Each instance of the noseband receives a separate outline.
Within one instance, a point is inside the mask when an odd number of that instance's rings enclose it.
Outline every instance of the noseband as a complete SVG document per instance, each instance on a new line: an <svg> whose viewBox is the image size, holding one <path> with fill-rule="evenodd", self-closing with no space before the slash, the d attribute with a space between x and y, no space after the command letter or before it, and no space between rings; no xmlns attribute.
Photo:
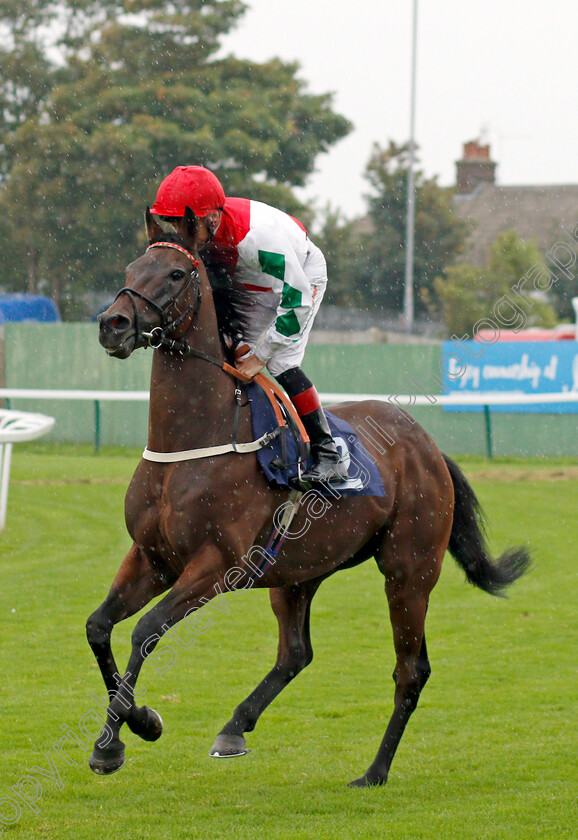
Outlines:
<svg viewBox="0 0 578 840"><path fill-rule="evenodd" d="M140 291L127 287L122 288L115 297L115 301L123 294L127 295L133 307L135 323L135 344L142 340L143 346L157 349L164 347L175 352L186 353L188 349L188 343L183 339L177 339L168 337L192 315L191 324L195 323L202 301L202 293L200 287L200 279L198 269L198 260L185 248L175 243L161 241L149 245L146 252L156 248L170 248L178 251L188 257L192 264L192 268L183 285L176 295L161 305L152 300ZM136 298L143 301L149 306L160 316L161 322L159 326L155 327L149 332L142 331ZM191 302L185 311L176 317L171 317L170 311L177 303L182 296L186 294L194 283L194 291Z"/></svg>

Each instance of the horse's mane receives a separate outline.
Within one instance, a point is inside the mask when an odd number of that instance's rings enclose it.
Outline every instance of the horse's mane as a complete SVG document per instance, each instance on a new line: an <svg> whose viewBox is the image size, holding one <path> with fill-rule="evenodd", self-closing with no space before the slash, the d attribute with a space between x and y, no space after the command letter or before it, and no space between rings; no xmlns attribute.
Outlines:
<svg viewBox="0 0 578 840"><path fill-rule="evenodd" d="M232 279L226 270L208 262L203 261L210 282L220 338L225 356L229 363L234 363L234 351L238 344L242 341L247 321L247 311L253 304L252 298L247 292L234 288ZM188 245L182 236L174 232L167 231L154 238L152 242L167 242L179 245L188 249Z"/></svg>

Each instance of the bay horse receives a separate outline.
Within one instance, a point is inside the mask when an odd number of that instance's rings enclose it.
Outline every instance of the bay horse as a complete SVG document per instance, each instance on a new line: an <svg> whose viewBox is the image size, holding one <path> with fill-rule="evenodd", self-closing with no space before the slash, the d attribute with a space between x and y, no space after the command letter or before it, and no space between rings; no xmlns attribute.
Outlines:
<svg viewBox="0 0 578 840"><path fill-rule="evenodd" d="M497 595L525 572L531 559L525 547L511 549L493 561L484 540L481 510L473 490L456 464L441 453L427 433L400 408L379 400L337 405L330 410L356 427L369 418L392 445L369 447L382 477L385 495L332 499L323 516L306 520L306 511L299 509L292 530L306 535L285 542L275 562L252 585L269 588L271 604L279 625L278 655L274 667L240 705L218 735L211 754L224 758L246 753L245 733L253 730L262 712L294 677L311 662L310 613L312 600L321 583L332 574L373 557L384 577L396 655L394 709L373 763L350 785L358 787L385 784L400 739L430 674L424 627L430 593L438 580L444 555L448 548L474 586ZM228 453L162 464L142 458L126 493L125 517L132 544L103 603L87 620L87 637L102 672L110 700L105 727L98 736L89 763L94 773L113 774L125 761L125 747L118 735L123 724L145 740L155 740L163 733L159 713L135 703L135 686L143 663L165 632L218 594L235 588L230 573L253 548L266 544L276 512L287 501L289 490L269 487L254 454ZM219 330L211 285L197 248L198 222L190 209L173 233L165 233L147 209L146 224L150 248L127 267L125 286L99 320L99 341L111 356L124 359L139 347L154 346L151 376L148 451L172 453L227 444L235 431L237 441L253 441L250 409L235 398L241 392ZM111 628L166 591L165 596L139 620L132 634L132 649L124 676L119 675L111 647Z"/></svg>

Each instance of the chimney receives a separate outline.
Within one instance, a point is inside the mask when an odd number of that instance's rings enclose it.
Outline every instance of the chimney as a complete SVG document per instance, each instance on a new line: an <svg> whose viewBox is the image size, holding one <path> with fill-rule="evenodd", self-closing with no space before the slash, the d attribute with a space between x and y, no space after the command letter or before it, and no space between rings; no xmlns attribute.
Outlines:
<svg viewBox="0 0 578 840"><path fill-rule="evenodd" d="M474 140L463 144L463 158L456 162L457 174L457 194L471 194L480 183L495 183L495 171L497 164L490 159L490 144L480 145L479 140Z"/></svg>

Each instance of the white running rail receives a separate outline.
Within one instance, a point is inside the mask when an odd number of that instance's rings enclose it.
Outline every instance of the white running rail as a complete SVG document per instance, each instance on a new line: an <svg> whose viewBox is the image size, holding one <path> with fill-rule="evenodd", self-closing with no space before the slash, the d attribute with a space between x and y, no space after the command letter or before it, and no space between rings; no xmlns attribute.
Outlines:
<svg viewBox="0 0 578 840"><path fill-rule="evenodd" d="M341 402L372 400L388 402L401 408L410 409L415 406L479 406L483 408L485 416L487 451L488 457L492 457L491 407L501 405L528 405L535 404L552 405L578 402L578 391L566 391L558 393L541 393L501 392L469 392L438 395L390 394L391 395L329 392L320 393L321 401L325 404ZM100 447L100 403L106 401L149 401L149 391L62 390L16 389L0 388L0 398L19 399L85 400L94 402L95 409L94 448L97 453Z"/></svg>
<svg viewBox="0 0 578 840"><path fill-rule="evenodd" d="M374 400L389 402L400 407L406 407L424 405L481 405L548 404L574 402L578 402L578 392L574 391L555 393L539 393L531 394L520 392L470 392L433 395L391 394L393 395L327 392L319 393L323 403L350 401ZM0 388L0 398L29 399L108 401L149 401L149 391L62 390L22 389Z"/></svg>
<svg viewBox="0 0 578 840"><path fill-rule="evenodd" d="M55 419L41 414L3 409L0 409L0 532L5 528L11 462L12 448L13 443L33 440L49 432L54 427Z"/></svg>

